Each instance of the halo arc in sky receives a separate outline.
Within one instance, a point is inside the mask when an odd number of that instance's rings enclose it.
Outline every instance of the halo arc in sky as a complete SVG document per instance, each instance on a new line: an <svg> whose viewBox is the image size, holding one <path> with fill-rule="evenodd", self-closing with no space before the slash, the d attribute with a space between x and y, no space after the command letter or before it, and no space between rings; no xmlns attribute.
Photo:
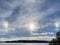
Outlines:
<svg viewBox="0 0 60 45"><path fill-rule="evenodd" d="M0 30L6 32L8 31L8 27L9 25L7 21L3 20L2 20L0 25L1 25L2 28Z"/></svg>

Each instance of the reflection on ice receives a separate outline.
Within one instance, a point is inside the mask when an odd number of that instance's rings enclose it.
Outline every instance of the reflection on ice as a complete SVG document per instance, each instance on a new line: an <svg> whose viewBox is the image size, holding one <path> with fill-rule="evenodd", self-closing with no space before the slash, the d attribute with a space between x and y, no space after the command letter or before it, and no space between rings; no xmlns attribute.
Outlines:
<svg viewBox="0 0 60 45"><path fill-rule="evenodd" d="M49 45L49 43L0 43L0 45Z"/></svg>

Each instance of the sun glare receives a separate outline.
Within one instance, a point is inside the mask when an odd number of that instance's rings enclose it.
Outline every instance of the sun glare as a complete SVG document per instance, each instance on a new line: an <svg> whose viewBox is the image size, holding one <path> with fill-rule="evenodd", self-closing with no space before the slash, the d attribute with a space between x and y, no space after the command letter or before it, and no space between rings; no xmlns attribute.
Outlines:
<svg viewBox="0 0 60 45"><path fill-rule="evenodd" d="M29 28L32 30L36 29L35 28L35 26L32 22L30 25L29 23Z"/></svg>
<svg viewBox="0 0 60 45"><path fill-rule="evenodd" d="M32 32L36 30L37 28L37 24L33 22L30 22L27 27L30 32Z"/></svg>

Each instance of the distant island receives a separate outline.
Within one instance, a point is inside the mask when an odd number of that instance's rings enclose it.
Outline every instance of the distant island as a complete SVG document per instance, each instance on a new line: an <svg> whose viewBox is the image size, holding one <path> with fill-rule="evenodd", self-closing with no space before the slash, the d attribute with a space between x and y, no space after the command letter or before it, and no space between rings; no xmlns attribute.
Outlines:
<svg viewBox="0 0 60 45"><path fill-rule="evenodd" d="M6 41L2 42L4 41L0 42L1 43L49 43L49 41L39 40L17 40L15 41Z"/></svg>

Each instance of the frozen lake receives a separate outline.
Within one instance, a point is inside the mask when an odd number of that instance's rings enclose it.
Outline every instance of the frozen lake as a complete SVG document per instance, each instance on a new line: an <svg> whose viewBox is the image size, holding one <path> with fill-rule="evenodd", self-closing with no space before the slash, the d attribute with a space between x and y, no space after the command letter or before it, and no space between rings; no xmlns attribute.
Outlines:
<svg viewBox="0 0 60 45"><path fill-rule="evenodd" d="M0 45L49 45L49 43L0 43Z"/></svg>

